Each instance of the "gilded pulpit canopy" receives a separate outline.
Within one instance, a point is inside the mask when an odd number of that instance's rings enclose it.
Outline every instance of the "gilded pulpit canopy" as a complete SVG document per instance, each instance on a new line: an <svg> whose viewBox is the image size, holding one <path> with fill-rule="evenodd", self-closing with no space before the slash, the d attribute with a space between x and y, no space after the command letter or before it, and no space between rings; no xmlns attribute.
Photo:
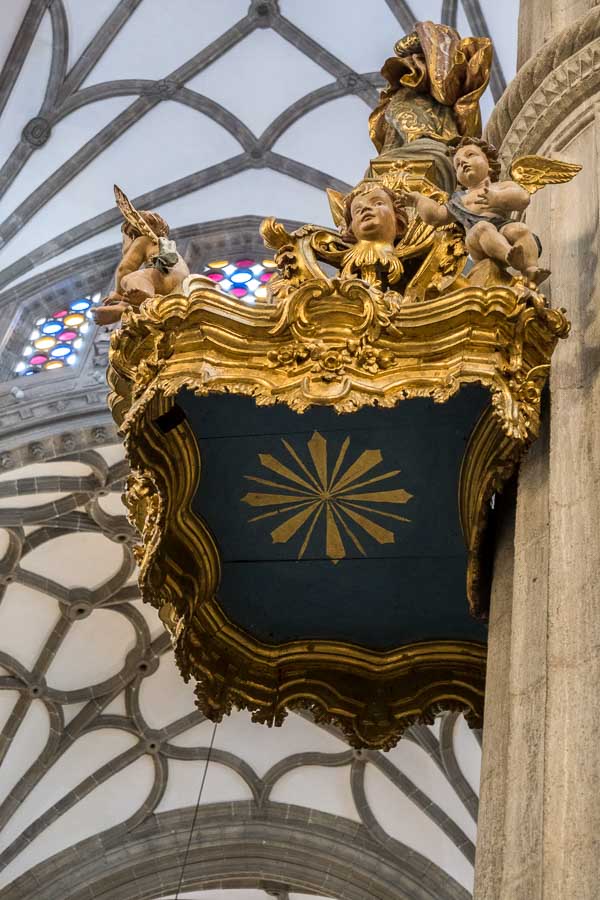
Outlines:
<svg viewBox="0 0 600 900"><path fill-rule="evenodd" d="M126 302L121 331L113 333L109 377L112 413L125 437L132 471L125 500L142 539L138 552L141 596L156 607L171 635L182 676L195 679L199 708L216 722L235 707L251 709L256 722L281 725L289 708L308 708L318 720L338 723L355 747L391 747L413 721L430 722L441 709L461 709L473 726L481 724L485 675L485 619L490 595L486 529L492 502L539 431L542 393L557 342L569 333L565 310L552 309L539 287L546 275L535 236L514 215L525 210L537 189L572 179L580 167L544 157L521 157L502 177L495 150L480 139L479 99L489 79L492 48L488 38L460 38L454 30L426 21L396 45L396 56L383 66L390 85L372 119L375 143L382 152L349 193L328 192L335 227L306 224L291 232L274 218L264 219L260 231L277 264L264 306L246 304L199 274L142 302L118 281ZM164 265L163 248L154 232L144 237L151 267ZM148 224L118 192L121 211L143 234Z"/></svg>

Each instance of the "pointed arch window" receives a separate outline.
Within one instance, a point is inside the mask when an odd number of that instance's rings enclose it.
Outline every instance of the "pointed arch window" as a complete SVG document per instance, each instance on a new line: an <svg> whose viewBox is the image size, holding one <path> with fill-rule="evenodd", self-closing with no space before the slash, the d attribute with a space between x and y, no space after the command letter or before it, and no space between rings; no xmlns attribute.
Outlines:
<svg viewBox="0 0 600 900"><path fill-rule="evenodd" d="M78 297L36 320L20 358L14 369L15 375L26 376L49 370L54 370L75 364L92 325L91 316L92 307L102 298L99 292L92 295Z"/></svg>

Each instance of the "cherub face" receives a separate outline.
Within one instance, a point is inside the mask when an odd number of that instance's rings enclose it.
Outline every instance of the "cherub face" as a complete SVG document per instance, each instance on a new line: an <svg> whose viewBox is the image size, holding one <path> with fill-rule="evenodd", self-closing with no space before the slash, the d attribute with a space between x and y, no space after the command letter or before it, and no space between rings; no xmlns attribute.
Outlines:
<svg viewBox="0 0 600 900"><path fill-rule="evenodd" d="M351 203L351 228L357 240L381 241L392 244L397 236L397 224L395 211L391 197L382 188L376 188L367 193L358 195Z"/></svg>
<svg viewBox="0 0 600 900"><path fill-rule="evenodd" d="M464 187L469 188L479 185L482 182L489 176L490 168L489 162L484 152L477 146L473 144L469 144L458 149L454 156L454 166L458 182Z"/></svg>

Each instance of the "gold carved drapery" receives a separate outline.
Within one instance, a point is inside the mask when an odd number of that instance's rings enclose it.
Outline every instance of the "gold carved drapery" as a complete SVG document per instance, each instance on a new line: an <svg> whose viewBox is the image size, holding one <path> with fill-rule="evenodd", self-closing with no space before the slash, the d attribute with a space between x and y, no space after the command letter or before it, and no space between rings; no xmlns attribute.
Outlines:
<svg viewBox="0 0 600 900"><path fill-rule="evenodd" d="M456 31L448 26L424 22L416 25L414 34L397 43L395 48L397 55L388 59L380 72L391 86L382 93L380 102L371 115L369 122L371 138L380 154L422 136L446 142L463 135L478 136L482 133L479 101L489 82L493 51L490 38L470 37L462 39Z"/></svg>

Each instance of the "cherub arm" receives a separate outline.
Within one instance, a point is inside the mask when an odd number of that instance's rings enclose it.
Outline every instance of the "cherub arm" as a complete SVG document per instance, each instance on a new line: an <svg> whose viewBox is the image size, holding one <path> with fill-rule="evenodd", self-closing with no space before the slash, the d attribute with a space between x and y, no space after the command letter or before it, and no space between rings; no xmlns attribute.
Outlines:
<svg viewBox="0 0 600 900"><path fill-rule="evenodd" d="M139 269L156 251L156 244L151 238L144 236L139 236L131 242L124 253L115 273L115 292L119 295L121 288L121 280L127 275Z"/></svg>
<svg viewBox="0 0 600 900"><path fill-rule="evenodd" d="M493 183L483 188L478 192L477 205L482 211L522 212L528 207L531 198L529 192L515 181L506 181L498 183Z"/></svg>
<svg viewBox="0 0 600 900"><path fill-rule="evenodd" d="M403 193L402 198L407 206L414 206L419 216L423 222L432 226L441 226L449 224L452 220L450 213L446 206L441 204L417 191L411 191Z"/></svg>

